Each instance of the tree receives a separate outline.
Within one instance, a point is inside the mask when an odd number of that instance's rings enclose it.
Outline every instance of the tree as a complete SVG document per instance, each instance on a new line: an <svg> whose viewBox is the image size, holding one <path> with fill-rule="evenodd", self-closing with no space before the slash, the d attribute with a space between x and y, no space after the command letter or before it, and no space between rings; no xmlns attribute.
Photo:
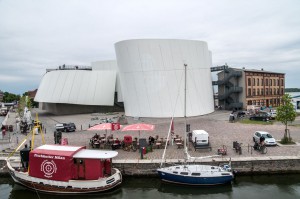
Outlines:
<svg viewBox="0 0 300 199"><path fill-rule="evenodd" d="M282 142L286 143L290 143L292 140L290 136L289 130L288 127L288 122L293 122L295 119L297 115L294 106L291 101L291 97L289 94L285 94L282 99L282 105L280 105L277 109L277 113L276 120L280 121L281 122L285 125L285 131L284 136L282 140Z"/></svg>

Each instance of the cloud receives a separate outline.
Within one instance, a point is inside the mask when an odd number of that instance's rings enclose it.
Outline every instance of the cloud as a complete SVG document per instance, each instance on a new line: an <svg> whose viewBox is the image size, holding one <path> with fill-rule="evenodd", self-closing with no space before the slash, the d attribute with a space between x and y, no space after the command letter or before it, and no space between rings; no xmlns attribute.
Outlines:
<svg viewBox="0 0 300 199"><path fill-rule="evenodd" d="M129 0L125 1L117 0L106 1L90 0L46 0L42 1L32 0L18 0L12 1L0 0L0 59L1 77L12 77L17 78L20 85L12 86L8 78L1 79L1 90L19 93L34 89L38 86L46 68L53 68L63 64L90 65L91 61L108 60L115 59L114 43L122 40L151 38L189 39L206 41L213 55L213 65L221 65L226 63L230 66L259 69L262 67L268 70L287 73L286 86L296 85L298 80L295 74L300 74L299 50L300 46L300 1L294 0L267 0L263 1L215 0L208 1L204 0L167 0L163 1L157 0Z"/></svg>

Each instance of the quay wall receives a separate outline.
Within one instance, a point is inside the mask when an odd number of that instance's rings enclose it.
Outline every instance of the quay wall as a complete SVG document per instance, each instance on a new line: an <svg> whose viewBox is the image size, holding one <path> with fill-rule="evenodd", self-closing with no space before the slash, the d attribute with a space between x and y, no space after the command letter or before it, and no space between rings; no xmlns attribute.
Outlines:
<svg viewBox="0 0 300 199"><path fill-rule="evenodd" d="M237 175L245 175L268 174L273 174L296 173L300 173L300 156L277 156L275 157L256 157L232 158L231 160L232 168L237 171ZM137 160L131 159L126 160L113 160L113 166L117 168L121 171L124 176L153 176L157 175L156 170L160 165L161 160L153 160L141 159ZM190 162L192 164L198 164L196 163L214 165L224 164L229 162L229 158L214 158L214 159ZM0 175L2 176L9 175L6 166L5 157L0 157ZM183 160L179 159L172 159L165 162L166 166L174 165L183 163Z"/></svg>
<svg viewBox="0 0 300 199"><path fill-rule="evenodd" d="M255 158L251 157L239 158L232 158L231 163L233 170L237 171L237 175L244 175L267 174L272 174L295 173L300 173L300 157L296 156L289 156L285 157L277 156L275 157L265 157ZM136 161L132 160L114 160L113 163L114 167L118 168L124 175L134 176L153 175L157 175L156 169L160 167L160 160L140 160ZM228 164L229 158L224 159L220 158L215 158L215 159L204 161L198 161L190 162L190 164L202 164L211 165ZM167 160L165 165L169 166L183 163L183 160Z"/></svg>

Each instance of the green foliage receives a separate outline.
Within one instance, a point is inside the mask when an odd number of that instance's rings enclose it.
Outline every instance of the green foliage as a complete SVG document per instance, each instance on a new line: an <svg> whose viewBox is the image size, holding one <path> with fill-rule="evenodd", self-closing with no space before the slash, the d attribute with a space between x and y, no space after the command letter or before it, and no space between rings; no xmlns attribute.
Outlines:
<svg viewBox="0 0 300 199"><path fill-rule="evenodd" d="M30 97L31 106L37 108L39 105L39 103L33 100L35 99L31 98Z"/></svg>
<svg viewBox="0 0 300 199"><path fill-rule="evenodd" d="M20 95L16 95L8 92L4 92L3 95L3 102L8 103L10 103L14 101L18 101L20 99Z"/></svg>
<svg viewBox="0 0 300 199"><path fill-rule="evenodd" d="M294 106L291 101L291 97L289 94L285 94L282 99L283 101L282 105L280 105L277 109L277 111L276 120L279 121L285 125L285 131L284 136L285 140L286 138L289 133L287 126L288 126L288 122L293 122L295 119L297 115L296 111L295 110ZM289 135L289 139L291 139L290 137Z"/></svg>
<svg viewBox="0 0 300 199"><path fill-rule="evenodd" d="M20 100L19 101L18 109L17 112L21 115L22 115L25 107L27 107L30 111L30 109L32 106L31 100L28 99L26 104L26 96L22 96Z"/></svg>
<svg viewBox="0 0 300 199"><path fill-rule="evenodd" d="M300 88L285 88L285 92L300 92Z"/></svg>
<svg viewBox="0 0 300 199"><path fill-rule="evenodd" d="M243 124L254 124L267 125L271 125L274 123L271 121L266 122L264 121L258 121L246 119L242 119L244 120L239 120L237 121Z"/></svg>
<svg viewBox="0 0 300 199"><path fill-rule="evenodd" d="M291 137L288 137L286 136L282 138L280 142L282 144L295 144L295 142L293 142Z"/></svg>

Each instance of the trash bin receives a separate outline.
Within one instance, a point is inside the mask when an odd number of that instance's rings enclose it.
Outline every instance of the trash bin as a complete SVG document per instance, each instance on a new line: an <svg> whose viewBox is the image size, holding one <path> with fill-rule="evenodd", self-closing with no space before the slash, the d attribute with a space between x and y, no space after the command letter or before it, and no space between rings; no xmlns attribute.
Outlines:
<svg viewBox="0 0 300 199"><path fill-rule="evenodd" d="M142 152L144 156L147 152L146 149L146 148L147 147L142 147Z"/></svg>

